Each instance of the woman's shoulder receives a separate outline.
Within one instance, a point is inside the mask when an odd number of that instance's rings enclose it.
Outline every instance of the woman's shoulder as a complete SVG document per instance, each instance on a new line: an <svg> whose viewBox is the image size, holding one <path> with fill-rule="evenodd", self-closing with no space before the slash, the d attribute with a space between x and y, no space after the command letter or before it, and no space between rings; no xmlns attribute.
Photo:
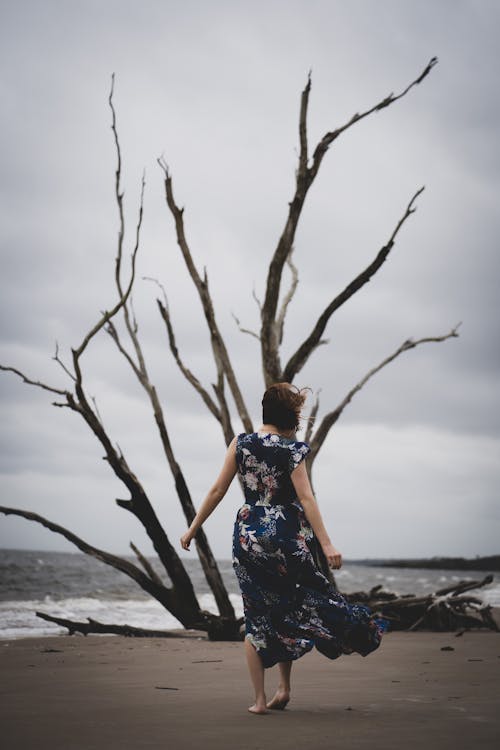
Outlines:
<svg viewBox="0 0 500 750"><path fill-rule="evenodd" d="M236 437L236 443L259 442L268 447L275 447L280 446L289 450L293 450L299 448L310 448L309 444L305 441L300 440L275 433L269 433L253 432L249 433L241 432Z"/></svg>
<svg viewBox="0 0 500 750"><path fill-rule="evenodd" d="M237 438L237 443L242 446L254 444L264 448L269 448L286 453L307 455L311 449L308 443L295 438L287 437L274 433L264 433L255 432L251 433L241 433Z"/></svg>
<svg viewBox="0 0 500 750"><path fill-rule="evenodd" d="M274 433L265 433L253 432L238 434L236 440L236 452L241 461L246 456L252 455L267 462L275 463L289 472L293 471L307 456L312 450L307 442Z"/></svg>
<svg viewBox="0 0 500 750"><path fill-rule="evenodd" d="M236 437L236 444L252 442L257 433L249 433L241 432L243 433L239 433Z"/></svg>
<svg viewBox="0 0 500 750"><path fill-rule="evenodd" d="M256 432L250 433L241 432L236 436L235 441L236 452L239 453L243 452L244 453L251 449L255 443L258 436Z"/></svg>

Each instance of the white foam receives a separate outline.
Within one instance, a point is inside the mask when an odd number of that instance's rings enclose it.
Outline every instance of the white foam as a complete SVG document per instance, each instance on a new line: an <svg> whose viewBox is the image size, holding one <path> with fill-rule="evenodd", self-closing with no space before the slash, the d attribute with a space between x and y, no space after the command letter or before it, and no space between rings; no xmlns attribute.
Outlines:
<svg viewBox="0 0 500 750"><path fill-rule="evenodd" d="M36 616L36 610L52 615L78 621L86 621L89 616L101 622L163 630L182 627L180 623L155 600L151 598L133 599L99 599L91 597L71 597L57 600L48 595L43 599L0 602L0 639L10 639L67 634L67 629L46 621ZM478 590L472 590L470 594L478 597L485 604L500 608L500 583L496 583ZM217 609L213 595L209 593L198 595L201 608L217 614ZM241 617L243 613L241 596L237 594L229 594L237 617Z"/></svg>

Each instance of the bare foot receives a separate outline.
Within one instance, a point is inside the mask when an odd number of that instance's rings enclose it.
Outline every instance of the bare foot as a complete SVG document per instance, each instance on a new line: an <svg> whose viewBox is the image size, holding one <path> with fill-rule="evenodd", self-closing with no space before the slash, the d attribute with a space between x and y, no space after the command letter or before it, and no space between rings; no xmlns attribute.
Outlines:
<svg viewBox="0 0 500 750"><path fill-rule="evenodd" d="M267 714L268 712L265 704L258 704L256 703L254 704L248 708L248 711L255 714Z"/></svg>
<svg viewBox="0 0 500 750"><path fill-rule="evenodd" d="M290 699L290 694L286 691L282 691L278 690L275 695L270 702L267 703L267 708L277 710L284 710Z"/></svg>

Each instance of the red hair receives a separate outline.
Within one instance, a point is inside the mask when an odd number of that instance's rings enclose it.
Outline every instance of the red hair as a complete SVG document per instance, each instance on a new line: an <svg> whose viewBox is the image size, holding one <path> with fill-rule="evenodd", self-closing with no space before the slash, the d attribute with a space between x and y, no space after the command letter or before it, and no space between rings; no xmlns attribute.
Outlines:
<svg viewBox="0 0 500 750"><path fill-rule="evenodd" d="M263 422L266 424L272 424L280 429L287 430L298 430L301 411L306 398L305 389L299 389L295 386L288 383L277 383L270 386L265 392L262 400L263 414Z"/></svg>

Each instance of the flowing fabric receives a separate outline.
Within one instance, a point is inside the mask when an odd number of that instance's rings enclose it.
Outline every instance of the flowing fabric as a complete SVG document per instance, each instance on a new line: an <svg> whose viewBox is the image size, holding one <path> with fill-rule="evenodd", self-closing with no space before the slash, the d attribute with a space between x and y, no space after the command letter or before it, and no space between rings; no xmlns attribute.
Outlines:
<svg viewBox="0 0 500 750"><path fill-rule="evenodd" d="M332 585L316 565L310 547L314 536L295 491L290 475L311 450L307 443L285 438L275 434L245 433L238 435L236 450L237 466L244 485L245 502L238 511L234 525L233 548L233 565L243 597L246 637L251 641L267 669L278 662L296 660L314 647L331 660L355 652L365 656L377 649L389 624L384 618L374 616L368 606L350 603Z"/></svg>

